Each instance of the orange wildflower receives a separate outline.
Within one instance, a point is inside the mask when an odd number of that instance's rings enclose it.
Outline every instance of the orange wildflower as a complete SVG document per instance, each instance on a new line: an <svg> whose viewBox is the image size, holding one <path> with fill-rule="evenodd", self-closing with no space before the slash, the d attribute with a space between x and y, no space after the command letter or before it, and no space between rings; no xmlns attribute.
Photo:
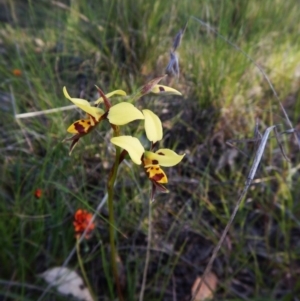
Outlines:
<svg viewBox="0 0 300 301"><path fill-rule="evenodd" d="M90 238L90 236L95 227L95 223L91 223L92 217L93 215L85 210L81 209L78 209L75 214L73 224L76 237L77 238L87 229L85 237L86 239Z"/></svg>
<svg viewBox="0 0 300 301"><path fill-rule="evenodd" d="M19 69L13 69L12 72L14 76L18 77L22 75L22 71Z"/></svg>
<svg viewBox="0 0 300 301"><path fill-rule="evenodd" d="M34 193L34 195L38 200L42 195L42 190L38 188L37 188Z"/></svg>

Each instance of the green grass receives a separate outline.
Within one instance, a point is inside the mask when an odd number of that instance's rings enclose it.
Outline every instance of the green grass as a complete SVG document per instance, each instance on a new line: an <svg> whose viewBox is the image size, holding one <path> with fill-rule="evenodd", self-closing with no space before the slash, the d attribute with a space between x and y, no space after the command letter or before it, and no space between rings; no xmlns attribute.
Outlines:
<svg viewBox="0 0 300 301"><path fill-rule="evenodd" d="M77 208L83 208L94 211L106 193L106 182L113 159L113 150L109 140L111 133L104 125L82 139L70 158L68 154L69 143L61 143L67 135L66 128L82 114L75 110L16 120L14 114L44 110L69 105L62 92L63 86L67 86L70 95L78 95L83 78L86 82L86 98L95 97L95 84L106 92L121 88L130 93L153 78L162 75L167 64L173 37L188 20L188 26L179 50L181 75L170 84L184 94L183 98L146 96L136 105L154 110L164 123L164 146L186 154L184 161L174 168L165 169L170 181L168 187L171 193L157 195L153 210L153 233L150 265L144 300L174 300L174 290L178 300L188 300L190 289L197 275L201 275L211 254L211 248L217 244L245 182L255 151L254 143L246 142L236 144L247 156L226 145L227 140L252 138L257 117L261 133L270 125L280 124L280 131L289 129L278 103L263 76L248 59L191 17L196 17L209 24L227 39L245 51L264 69L274 86L294 126L298 125L300 111L299 102L300 72L299 12L297 0L209 1L132 1L66 1L62 2L9 0L0 5L0 50L3 58L0 62L0 184L0 295L3 300L38 300L46 285L37 275L50 267L62 265L75 245L72 217ZM282 135L283 146L291 161L286 163L274 138L270 139L256 177L213 266L220 281L215 300L293 300L300 295L299 264L300 260L299 150L292 136ZM115 191L115 208L118 251L124 267L126 300L137 300L144 266L147 238L147 206L149 183L139 166L121 165ZM115 293L110 272L107 211L105 205L98 217L97 229L93 238L82 245L82 255L90 281L100 300L112 300ZM142 126L134 122L125 131L142 136ZM43 300L68 300L51 290ZM67 266L79 270L75 255ZM39 200L34 197L34 190L41 187L43 194ZM13 76L13 69L21 69L21 77Z"/></svg>

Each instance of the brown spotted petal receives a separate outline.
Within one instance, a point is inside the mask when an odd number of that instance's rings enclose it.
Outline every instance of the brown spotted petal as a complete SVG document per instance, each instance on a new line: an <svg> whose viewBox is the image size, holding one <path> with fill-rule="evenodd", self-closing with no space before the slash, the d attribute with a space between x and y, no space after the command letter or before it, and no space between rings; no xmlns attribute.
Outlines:
<svg viewBox="0 0 300 301"><path fill-rule="evenodd" d="M91 118L89 119L83 119L75 121L73 124L71 124L67 130L70 133L76 134L79 133L86 133L90 132L92 127L99 123L95 123L93 119Z"/></svg>
<svg viewBox="0 0 300 301"><path fill-rule="evenodd" d="M168 183L168 179L165 173L160 167L159 165L152 165L146 168L145 169L146 173L149 179L157 183L164 184Z"/></svg>
<svg viewBox="0 0 300 301"><path fill-rule="evenodd" d="M93 130L96 126L98 124L92 116L91 115L89 119L83 119L75 121L67 130L70 133L75 134L75 135L69 138L65 138L63 142L68 141L72 141L69 152L69 156L70 155L77 144L80 138L84 136Z"/></svg>

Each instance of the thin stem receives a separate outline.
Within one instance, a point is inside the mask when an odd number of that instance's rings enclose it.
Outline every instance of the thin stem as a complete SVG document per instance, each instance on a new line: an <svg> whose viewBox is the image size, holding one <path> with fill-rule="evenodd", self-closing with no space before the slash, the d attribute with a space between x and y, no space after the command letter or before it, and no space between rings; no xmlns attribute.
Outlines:
<svg viewBox="0 0 300 301"><path fill-rule="evenodd" d="M91 286L87 276L86 273L82 260L80 253L80 241L78 237L76 241L76 245L77 257L78 261L82 276L83 276L85 283L86 284L91 295L94 301L98 300L97 299Z"/></svg>
<svg viewBox="0 0 300 301"><path fill-rule="evenodd" d="M150 260L150 251L151 245L152 227L152 209L151 205L152 203L152 199L151 197L149 201L148 216L148 240L147 245L146 256L145 265L143 273L143 277L140 294L139 297L139 301L143 301L145 288L146 284L148 268ZM151 195L152 197L152 192Z"/></svg>
<svg viewBox="0 0 300 301"><path fill-rule="evenodd" d="M114 187L115 180L116 180L119 163L120 153L120 148L116 146L116 150L115 161L109 176L107 187L108 197L109 219L109 226L110 246L111 260L113 276L117 287L117 291L119 299L119 300L124 301L123 296L118 275L117 264L117 255L115 243L115 230L114 225L115 225L113 205ZM119 136L119 128L115 126L114 131L114 137Z"/></svg>

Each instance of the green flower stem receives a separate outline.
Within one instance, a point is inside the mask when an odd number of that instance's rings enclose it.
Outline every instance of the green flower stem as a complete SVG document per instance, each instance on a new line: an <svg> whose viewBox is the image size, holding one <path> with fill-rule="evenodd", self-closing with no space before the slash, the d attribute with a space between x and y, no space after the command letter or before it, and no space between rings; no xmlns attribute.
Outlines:
<svg viewBox="0 0 300 301"><path fill-rule="evenodd" d="M116 150L115 161L110 173L107 186L108 197L109 219L109 228L110 246L111 260L113 276L117 287L117 291L118 295L120 301L124 301L123 296L118 275L117 264L117 255L115 243L115 225L113 205L114 188L114 184L116 179L119 165L120 154L121 152L120 148L116 146ZM114 138L120 135L119 127L113 127L114 131Z"/></svg>
<svg viewBox="0 0 300 301"><path fill-rule="evenodd" d="M98 300L97 299L88 279L84 267L80 253L80 243L79 238L77 238L76 243L76 247L77 257L78 261L82 276L83 276L85 283L86 284L91 295L94 301Z"/></svg>
<svg viewBox="0 0 300 301"><path fill-rule="evenodd" d="M152 205L151 207L153 200L153 194L151 191L151 196L149 201L148 216L148 240L146 254L146 258L144 267L142 283L139 297L139 301L143 301L144 299L144 294L146 285L147 275L150 259L150 253L151 243L152 237L151 239L152 233Z"/></svg>

